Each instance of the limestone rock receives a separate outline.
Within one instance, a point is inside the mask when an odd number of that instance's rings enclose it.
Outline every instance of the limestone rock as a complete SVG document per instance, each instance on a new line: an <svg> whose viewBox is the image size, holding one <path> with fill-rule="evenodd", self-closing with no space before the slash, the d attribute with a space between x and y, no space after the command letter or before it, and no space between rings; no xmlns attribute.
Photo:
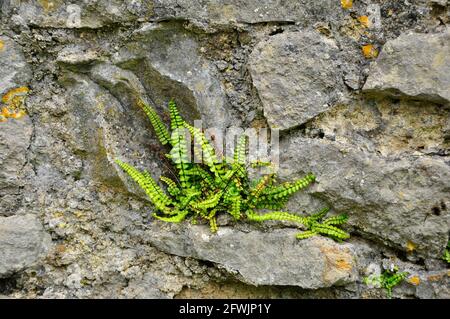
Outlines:
<svg viewBox="0 0 450 319"><path fill-rule="evenodd" d="M0 215L10 215L15 211L20 202L22 195L21 190L24 185L24 168L27 163L27 154L33 130L30 119L27 116L17 120L11 119L0 124L0 208L1 206Z"/></svg>
<svg viewBox="0 0 450 319"><path fill-rule="evenodd" d="M281 155L280 176L291 179L302 173L312 171L317 175L317 183L310 191L326 200L339 212L347 212L351 223L364 232L404 250L413 251L425 256L440 258L447 243L450 226L448 209L450 201L450 167L443 160L428 158L407 158L396 160L391 160L355 149L349 145L318 139L311 139L293 136L281 142L281 149L285 150Z"/></svg>
<svg viewBox="0 0 450 319"><path fill-rule="evenodd" d="M144 24L141 28L135 31L134 36L126 47L113 56L113 63L127 70L131 70L139 79L156 105L166 107L167 101L171 98L175 98L184 116L190 120L201 119L206 127L224 128L230 125L237 125L229 109L223 87L217 77L214 65L201 56L199 44L192 35L174 26L162 24Z"/></svg>
<svg viewBox="0 0 450 319"><path fill-rule="evenodd" d="M450 103L450 28L447 28L445 32L434 34L428 34L408 33L400 35L399 37L386 43L378 59L371 67L368 78L363 88L364 91L370 94L375 94L426 100L438 103L446 104Z"/></svg>
<svg viewBox="0 0 450 319"><path fill-rule="evenodd" d="M242 281L255 285L288 285L311 289L327 287L349 283L356 280L356 266L350 244L338 244L329 239L317 237L302 241L298 241L294 236L299 230L289 229L279 229L268 232L252 231L246 233L227 227L221 227L217 234L211 234L209 227L184 223L174 226L153 222L151 228L148 233L151 244L168 253L183 256L188 256L220 264L232 273L236 273Z"/></svg>
<svg viewBox="0 0 450 319"><path fill-rule="evenodd" d="M5 36L0 36L0 98L5 93L11 89L27 85L31 78L31 70L25 59L25 58L21 49L13 40Z"/></svg>
<svg viewBox="0 0 450 319"><path fill-rule="evenodd" d="M36 263L46 252L49 249L51 241L50 237L44 230L41 224L35 216L30 214L26 215L5 217L0 217L0 278L22 270Z"/></svg>
<svg viewBox="0 0 450 319"><path fill-rule="evenodd" d="M275 35L259 43L255 48L250 57L249 66L253 81L263 105L265 116L272 129L289 129L302 124L322 112L330 108L341 98L343 89L342 76L338 65L339 57L339 50L335 42L314 31L303 31L301 32L286 32Z"/></svg>
<svg viewBox="0 0 450 319"><path fill-rule="evenodd" d="M45 27L70 28L100 28L110 24L120 23L124 24L136 21L158 20L181 19L189 21L198 26L206 28L213 27L228 27L243 24L284 21L288 22L307 21L314 19L326 19L341 12L339 3L334 1L322 0L311 2L307 0L290 0L286 1L260 0L243 1L239 0L198 1L184 0L141 0L111 1L79 2L75 3L67 0L53 1L44 0L24 2L8 1L2 8L5 15L17 12L27 24Z"/></svg>

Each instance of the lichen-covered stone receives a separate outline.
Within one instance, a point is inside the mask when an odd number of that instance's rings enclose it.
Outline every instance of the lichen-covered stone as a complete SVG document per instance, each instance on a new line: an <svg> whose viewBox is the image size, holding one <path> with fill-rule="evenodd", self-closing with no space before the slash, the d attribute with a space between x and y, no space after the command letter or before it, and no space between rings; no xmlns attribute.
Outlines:
<svg viewBox="0 0 450 319"><path fill-rule="evenodd" d="M14 87L27 86L30 90L24 105L29 116L0 123L0 225L15 225L14 231L7 230L15 245L13 250L0 250L0 268L8 264L0 282L0 297L15 298L166 298L204 297L283 298L386 298L384 290L366 287L362 278L390 263L411 274L393 290L394 298L449 298L447 265L440 257L448 238L450 119L445 88L445 60L438 39L446 39L450 8L441 1L354 1L351 10L342 9L340 1L285 0L225 0L209 1L171 0L77 1L59 0L5 1L0 6L0 95ZM302 214L327 206L350 215L350 225L344 226L353 236L342 245L319 237L297 242L292 224L271 222L257 225L220 218L219 234L211 234L206 226L168 225L152 220L152 205L134 183L115 166L113 158L120 158L150 172L156 179L162 174L175 178L171 167L142 110L134 102L139 95L154 105L164 121L168 122L166 102L174 97L187 120L202 118L204 127L281 127L281 179L292 179L310 170L317 174L317 184L292 198L285 209ZM53 239L52 248L38 257L38 240L47 241L40 222ZM396 62L407 74L391 83L387 76ZM382 54L376 59L366 58L360 48L370 44ZM378 87L365 89L368 94L359 94L367 78ZM15 260L3 258L5 251L14 251ZM283 112L277 113L275 106L281 104Z"/></svg>
<svg viewBox="0 0 450 319"><path fill-rule="evenodd" d="M341 12L339 2L323 0L311 2L304 0L290 0L286 1L258 0L244 1L240 0L224 1L224 0L204 2L185 0L156 0L136 1L132 0L122 1L96 1L94 5L83 2L75 3L65 0L56 1L42 0L41 1L17 2L11 1L2 6L5 14L16 11L26 24L60 28L99 28L116 23L128 23L150 19L158 20L179 19L187 20L202 28L237 26L241 24L252 24L266 22L274 22L283 21L287 22L306 21L316 18L317 14L322 19Z"/></svg>
<svg viewBox="0 0 450 319"><path fill-rule="evenodd" d="M208 227L183 224L171 228L154 221L148 234L150 243L168 253L181 256L192 257L220 264L230 272L235 273L245 282L255 285L281 285L298 286L303 288L314 289L336 285L348 284L356 279L356 268L354 256L349 245L340 245L329 239L317 237L302 241L298 241L294 235L299 232L291 229L274 230L266 233L258 231L253 231L246 233L226 227L221 227L216 235L211 233Z"/></svg>
<svg viewBox="0 0 450 319"><path fill-rule="evenodd" d="M363 88L365 92L374 95L386 95L396 97L402 97L425 100L443 104L450 104L450 56L448 53L450 50L450 28L447 28L444 32L432 34L406 33L401 35L397 38L386 43L381 54L377 60L372 66L369 72L369 76Z"/></svg>
<svg viewBox="0 0 450 319"><path fill-rule="evenodd" d="M259 43L251 54L249 64L253 82L257 90L264 108L264 114L269 124L272 129L289 129L301 125L315 116L329 109L342 98L343 90L342 75L339 68L339 49L334 41L314 31L303 30L298 32L287 32L275 35Z"/></svg>
<svg viewBox="0 0 450 319"><path fill-rule="evenodd" d="M339 212L349 213L351 223L361 231L406 251L410 241L414 246L414 252L425 256L440 257L448 240L449 224L450 182L450 168L444 160L437 158L407 158L391 160L379 156L355 149L351 145L327 140L305 138L293 135L281 142L281 147L284 151L281 155L280 176L290 180L302 172L312 171L318 176L316 186L310 191L330 203Z"/></svg>
<svg viewBox="0 0 450 319"><path fill-rule="evenodd" d="M22 190L26 182L25 175L30 172L26 169L28 155L33 129L30 118L27 116L17 120L11 119L0 124L0 211L0 215L10 215L14 213L20 205L23 195Z"/></svg>

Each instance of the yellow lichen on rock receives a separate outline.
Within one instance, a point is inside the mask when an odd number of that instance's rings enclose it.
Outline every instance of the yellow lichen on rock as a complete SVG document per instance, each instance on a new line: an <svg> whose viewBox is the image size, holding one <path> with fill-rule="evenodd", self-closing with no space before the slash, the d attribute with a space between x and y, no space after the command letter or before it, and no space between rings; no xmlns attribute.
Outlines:
<svg viewBox="0 0 450 319"><path fill-rule="evenodd" d="M417 276L412 276L412 277L408 279L409 283L410 283L416 286L420 284L420 278Z"/></svg>
<svg viewBox="0 0 450 319"><path fill-rule="evenodd" d="M0 52L3 51L4 47L4 43L1 39L0 41Z"/></svg>
<svg viewBox="0 0 450 319"><path fill-rule="evenodd" d="M412 243L414 242L408 241L406 245L406 249L408 253L409 253L413 252L416 248L416 244Z"/></svg>
<svg viewBox="0 0 450 319"><path fill-rule="evenodd" d="M369 45L364 45L362 48L362 50L364 57L369 59L374 58L376 58L378 55L378 50L371 44L367 44Z"/></svg>
<svg viewBox="0 0 450 319"><path fill-rule="evenodd" d="M371 23L369 17L365 15L363 16L361 16L356 19L360 22L361 26L362 25L366 27L370 27Z"/></svg>
<svg viewBox="0 0 450 319"><path fill-rule="evenodd" d="M29 90L27 87L18 87L10 90L3 96L1 101L5 105L1 108L0 115L0 122L6 122L8 118L19 119L23 117L26 113L24 107L24 103L25 97Z"/></svg>
<svg viewBox="0 0 450 319"><path fill-rule="evenodd" d="M2 102L6 104L8 104L12 102L15 97L19 96L23 96L30 91L29 90L27 87L17 87L19 88L12 89L7 92L2 98Z"/></svg>
<svg viewBox="0 0 450 319"><path fill-rule="evenodd" d="M351 9L353 6L353 0L341 0L341 4L342 8L347 9Z"/></svg>

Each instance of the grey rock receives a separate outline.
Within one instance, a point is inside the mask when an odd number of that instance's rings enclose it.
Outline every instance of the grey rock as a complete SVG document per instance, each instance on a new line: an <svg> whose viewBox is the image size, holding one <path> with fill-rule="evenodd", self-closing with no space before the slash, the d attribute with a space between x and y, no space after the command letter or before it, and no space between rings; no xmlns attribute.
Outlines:
<svg viewBox="0 0 450 319"><path fill-rule="evenodd" d="M157 0L141 1L130 0L122 1L97 1L93 4L89 2L74 2L66 0L61 1L45 1L27 2L7 1L2 8L5 15L17 12L30 25L38 25L42 27L65 28L100 28L107 25L119 23L125 24L137 21L179 19L187 20L198 26L209 30L212 27L226 27L267 22L276 22L280 21L293 22L326 19L337 14L342 14L339 3L325 0L310 2L306 0L290 0L286 1L258 0L244 1L240 0L224 1Z"/></svg>
<svg viewBox="0 0 450 319"><path fill-rule="evenodd" d="M132 0L122 1L109 1L81 2L74 3L74 1L62 0L60 1L35 1L27 2L7 1L2 8L3 13L6 15L16 12L23 18L28 25L37 25L43 27L66 28L99 28L110 24L119 23L129 23L147 17L152 14L152 1L136 1Z"/></svg>
<svg viewBox="0 0 450 319"><path fill-rule="evenodd" d="M440 73L431 79L439 95L426 86L416 88L418 97L406 89L393 94L388 86L372 91L373 96L393 95L405 98L395 104L390 98L376 101L358 95L369 73L370 61L361 54L361 45L371 43L379 47L407 31L423 32L417 44L411 43L416 64L436 73L421 47L434 52L439 48L424 37L443 37L449 18L448 1L355 1L352 10L343 10L339 1L281 0L156 0L34 1L0 0L0 95L12 88L25 85L31 88L25 105L29 116L0 124L0 237L16 238L14 249L0 241L0 265L8 264L6 278L0 281L0 297L15 298L149 298L196 297L291 298L386 298L383 289L371 289L362 284L362 276L379 273L383 264L394 263L412 275L393 289L394 297L449 298L448 271L440 256L448 238L449 150L450 130L448 108L428 101L410 101L415 97L445 103L443 88L447 85ZM265 53L263 67L286 68L285 74L270 71L256 75L265 81L279 77L283 86L269 88L288 102L288 111L305 106L299 113L287 113L275 119L290 129L302 124L298 131L282 132L282 178L292 179L311 169L319 177L316 185L294 196L285 209L291 211L315 211L328 204L337 212L349 212L351 238L342 245L321 237L299 242L294 237L294 224L270 222L257 226L220 217L217 236L202 226L161 224L151 218L152 207L137 185L112 162L118 157L157 177L171 174L163 155L166 151L157 140L144 113L134 102L138 94L154 105L164 121L168 122L166 102L174 97L188 121L202 117L205 127L237 125L251 127L266 127L263 110L269 119L276 116L250 70ZM47 242L48 236L34 217L35 226L20 227L25 213L41 219L56 244L41 262L33 261L39 241ZM297 87L288 88L287 74L300 83L298 87L324 93L326 104L309 92L298 97ZM366 28L355 18L366 14L371 24ZM23 262L6 258L3 254L12 251ZM296 54L282 48L289 39ZM411 50L402 49L409 64ZM5 217L14 214L14 223ZM416 85L410 77L405 82Z"/></svg>
<svg viewBox="0 0 450 319"><path fill-rule="evenodd" d="M445 32L434 34L429 34L407 33L401 35L397 38L386 43L378 59L371 67L368 78L363 88L364 91L370 94L386 95L396 97L403 97L426 100L434 102L447 104L450 103L450 54L450 28L447 28Z"/></svg>
<svg viewBox="0 0 450 319"><path fill-rule="evenodd" d="M183 115L192 120L201 118L206 127L224 128L230 125L236 124L228 106L222 83L218 80L215 65L201 56L199 44L192 35L176 26L163 24L145 24L134 32L134 37L127 46L112 57L113 63L125 69L130 70L139 78L149 95L156 105L165 105L170 98L175 98Z"/></svg>
<svg viewBox="0 0 450 319"><path fill-rule="evenodd" d="M70 146L74 151L87 153L87 157L83 169L95 180L110 186L117 186L124 182L135 192L139 192L138 189L114 163L116 158L129 162L141 168L145 168L157 176L162 173L157 163L159 143L149 125L148 120L142 110L137 107L134 99L137 93L142 93L139 81L129 72L110 65L101 64L92 70L91 76L99 82L101 86L85 75L68 72L60 79L61 83L67 87L67 102L77 113L71 113L67 126L71 127L70 138L74 143ZM134 129L138 127L142 129Z"/></svg>
<svg viewBox="0 0 450 319"><path fill-rule="evenodd" d="M201 27L205 25L211 25L217 27L241 25L242 24L253 24L267 22L304 22L317 19L326 19L341 13L340 4L336 2L321 0L312 2L305 0L291 0L283 1L261 0L252 0L248 1L236 0L226 1L222 0L202 2L195 2L188 0L156 0L154 4L155 15L159 17L183 18L192 22Z"/></svg>
<svg viewBox="0 0 450 319"><path fill-rule="evenodd" d="M0 36L0 96L2 95L11 89L23 86L27 86L31 78L32 73L30 67L27 63L20 47L11 38L4 36Z"/></svg>
<svg viewBox="0 0 450 319"><path fill-rule="evenodd" d="M35 264L45 255L49 248L51 243L50 236L44 230L38 219L33 215L26 215L5 217L0 217L0 277L4 277L16 272L20 271Z"/></svg>
<svg viewBox="0 0 450 319"><path fill-rule="evenodd" d="M132 280L129 284L126 289L126 293L128 298L151 299L165 299L169 297L157 288L161 286L160 279L155 276L154 274L150 273L145 273L143 278Z"/></svg>
<svg viewBox="0 0 450 319"><path fill-rule="evenodd" d="M269 124L272 129L289 129L302 124L319 114L329 109L342 98L343 88L342 75L339 68L339 49L334 41L325 37L318 32L305 30L301 32L286 32L275 35L257 45L250 56L249 67L254 85L257 89L264 108L264 114Z"/></svg>
<svg viewBox="0 0 450 319"><path fill-rule="evenodd" d="M320 139L310 139L297 136L292 136L282 140L280 148L284 150L280 158L280 177L291 179L303 173L311 171L317 175L317 184L311 189L311 193L325 200L339 212L347 212L350 218L350 223L366 234L404 250L411 250L425 256L440 257L447 242L450 226L448 206L450 202L450 168L443 160L424 157L392 160L358 150L349 145Z"/></svg>
<svg viewBox="0 0 450 319"><path fill-rule="evenodd" d="M14 213L19 205L23 195L21 190L25 184L25 180L24 175L28 172L24 169L27 163L27 154L31 139L33 128L29 117L26 116L20 119L8 119L8 121L1 123L0 132L0 215L10 215Z"/></svg>
<svg viewBox="0 0 450 319"><path fill-rule="evenodd" d="M152 245L168 253L180 256L187 256L218 263L230 272L236 274L242 281L255 285L289 285L312 289L346 284L356 280L356 265L350 244L338 244L329 239L317 237L302 241L298 241L295 236L298 231L291 229L279 229L268 232L252 231L246 233L227 227L220 227L216 235L211 233L208 227L187 224L175 225L163 225L158 222L153 222L148 233L149 239Z"/></svg>

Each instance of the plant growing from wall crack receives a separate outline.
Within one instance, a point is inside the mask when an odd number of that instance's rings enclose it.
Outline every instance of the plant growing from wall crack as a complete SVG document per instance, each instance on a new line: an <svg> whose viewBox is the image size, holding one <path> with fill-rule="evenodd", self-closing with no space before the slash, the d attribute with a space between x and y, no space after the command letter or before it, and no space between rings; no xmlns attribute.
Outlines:
<svg viewBox="0 0 450 319"><path fill-rule="evenodd" d="M317 235L324 235L339 241L349 238L349 234L338 227L347 221L347 215L341 215L325 218L328 208L309 216L302 216L281 210L291 195L306 187L315 181L315 175L310 173L303 177L292 182L276 183L276 176L273 172L255 180L250 180L247 163L247 139L244 135L238 139L232 159L219 157L201 129L190 125L181 118L174 101L169 101L169 107L171 123L171 133L166 127L154 109L140 99L139 104L147 115L160 142L171 147L171 151L166 156L171 159L178 172L178 181L163 176L159 178L167 185L167 194L158 184L147 171L140 171L129 164L116 158L116 163L144 190L155 207L154 217L163 221L178 223L190 216L208 221L212 232L217 232L216 217L222 213L228 213L236 220L246 219L250 221L259 222L270 220L289 221L301 224L305 231L298 234L297 239L303 239ZM190 161L188 148L193 145L194 153L202 159L201 163L194 163ZM276 211L265 213L258 213L259 209L271 209ZM249 165L259 165L257 162Z"/></svg>
<svg viewBox="0 0 450 319"><path fill-rule="evenodd" d="M381 275L371 275L364 278L364 282L366 285L373 286L379 288L385 288L388 298L392 298L392 289L403 281L409 274L408 272L399 272L398 267L393 265L392 269L387 269L382 272Z"/></svg>

